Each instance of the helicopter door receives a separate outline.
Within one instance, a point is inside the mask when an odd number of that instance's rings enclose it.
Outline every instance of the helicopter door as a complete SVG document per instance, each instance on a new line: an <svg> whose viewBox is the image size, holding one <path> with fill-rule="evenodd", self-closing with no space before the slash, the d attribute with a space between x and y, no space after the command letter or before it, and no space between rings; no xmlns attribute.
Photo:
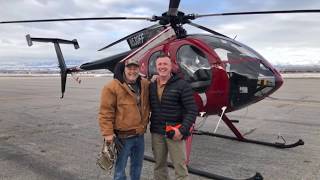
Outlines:
<svg viewBox="0 0 320 180"><path fill-rule="evenodd" d="M211 67L209 63L208 59L204 52L203 52L198 48L192 45L183 45L178 49L177 54L177 63L178 63L185 80L190 83L194 91L201 93L205 92L210 86L211 84L211 80L212 76Z"/></svg>

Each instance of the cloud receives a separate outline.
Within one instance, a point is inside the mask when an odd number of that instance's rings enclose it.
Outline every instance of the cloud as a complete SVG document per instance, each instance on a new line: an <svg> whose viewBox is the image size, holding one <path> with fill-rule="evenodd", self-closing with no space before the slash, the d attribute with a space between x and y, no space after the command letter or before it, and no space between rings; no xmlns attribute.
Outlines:
<svg viewBox="0 0 320 180"><path fill-rule="evenodd" d="M62 46L65 59L83 59L83 61L98 59L115 53L123 51L129 47L124 43L103 52L96 52L102 47L126 35L145 27L154 24L146 21L94 21L42 23L20 24L0 24L0 61L28 61L49 60L56 61L53 45L49 44L35 43L34 47L27 47L24 35L29 34L35 37L54 37L66 39L78 39L81 47L78 51L67 45ZM237 36L237 40L248 45L259 52L271 62L275 64L300 62L315 63L320 62L319 55L320 49L318 45L320 38L318 34L320 30L320 14L289 14L285 15L266 15L211 17L194 20L195 22L232 37ZM58 0L54 1L48 0L33 0L27 1L13 0L7 1L1 0L0 13L0 21L13 20L57 18L88 17L109 16L150 17L154 15L160 15L168 9L168 1L142 0L97 0L93 1L81 0L72 0L68 1ZM303 1L294 0L288 1L269 0L265 1L250 1L228 0L223 1L213 0L181 0L180 9L186 13L196 13L200 14L230 12L276 10L305 9L320 9L320 2L315 0ZM203 31L185 26L190 33L203 33Z"/></svg>

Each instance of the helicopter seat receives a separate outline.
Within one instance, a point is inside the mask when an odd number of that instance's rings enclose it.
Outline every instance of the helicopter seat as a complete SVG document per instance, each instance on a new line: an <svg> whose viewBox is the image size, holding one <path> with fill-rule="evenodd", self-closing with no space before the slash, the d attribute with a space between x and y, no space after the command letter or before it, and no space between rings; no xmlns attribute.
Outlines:
<svg viewBox="0 0 320 180"><path fill-rule="evenodd" d="M211 74L210 70L206 69L198 69L193 75L190 79L189 81L191 85L191 86L195 91L200 92L204 92L211 84Z"/></svg>

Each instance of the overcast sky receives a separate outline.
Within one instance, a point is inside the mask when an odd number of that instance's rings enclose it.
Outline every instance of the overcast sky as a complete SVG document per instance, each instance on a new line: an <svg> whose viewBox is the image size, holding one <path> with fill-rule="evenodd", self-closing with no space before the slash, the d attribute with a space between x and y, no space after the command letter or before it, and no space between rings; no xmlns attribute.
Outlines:
<svg viewBox="0 0 320 180"><path fill-rule="evenodd" d="M109 43L140 29L154 24L150 22L129 20L131 21L97 21L34 23L26 24L0 24L0 62L9 62L56 61L56 55L52 44L34 43L33 47L28 47L24 36L29 33L33 37L47 37L69 39L77 39L80 45L80 49L76 50L69 45L62 45L65 60L76 59L84 62L98 59L128 49L128 46L124 43L105 51L99 52L96 51ZM194 22L205 26L231 37L237 36L237 40L253 48L273 64L311 64L320 65L320 13L317 14L260 15L240 16L211 17L194 20ZM0 21L57 18L90 17L107 16L135 16L150 17L154 15L160 15L167 10L169 0L0 0ZM263 1L249 0L181 0L180 10L186 13L193 13L200 14L247 11L282 10L305 9L320 9L320 0L267 0ZM189 33L202 33L202 31L185 26Z"/></svg>

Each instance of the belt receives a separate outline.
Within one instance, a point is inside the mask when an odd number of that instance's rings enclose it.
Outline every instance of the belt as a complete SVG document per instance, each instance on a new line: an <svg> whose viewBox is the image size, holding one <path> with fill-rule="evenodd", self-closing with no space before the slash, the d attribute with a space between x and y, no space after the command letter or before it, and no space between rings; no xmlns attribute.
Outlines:
<svg viewBox="0 0 320 180"><path fill-rule="evenodd" d="M129 138L134 137L142 134L137 133L135 129L126 131L115 130L115 134L120 138Z"/></svg>

